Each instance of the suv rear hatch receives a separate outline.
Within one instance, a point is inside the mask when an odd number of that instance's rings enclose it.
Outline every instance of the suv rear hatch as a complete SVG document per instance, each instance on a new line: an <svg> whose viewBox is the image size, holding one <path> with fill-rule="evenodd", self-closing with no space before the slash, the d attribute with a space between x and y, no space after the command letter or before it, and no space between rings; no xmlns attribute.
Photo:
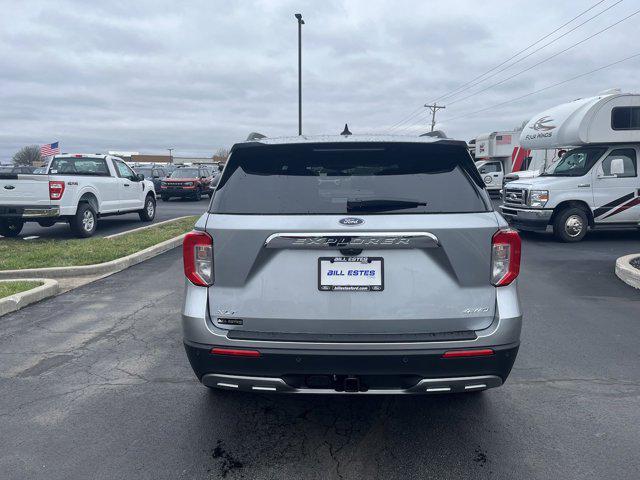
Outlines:
<svg viewBox="0 0 640 480"><path fill-rule="evenodd" d="M495 288L490 282L492 237L499 225L463 142L440 141L431 143L359 142L279 144L247 143L235 147L214 196L205 230L213 237L214 283L209 290L210 315L216 327L233 330L229 338L280 340L347 341L399 341L432 338L434 334L464 335L491 325L495 311Z"/></svg>

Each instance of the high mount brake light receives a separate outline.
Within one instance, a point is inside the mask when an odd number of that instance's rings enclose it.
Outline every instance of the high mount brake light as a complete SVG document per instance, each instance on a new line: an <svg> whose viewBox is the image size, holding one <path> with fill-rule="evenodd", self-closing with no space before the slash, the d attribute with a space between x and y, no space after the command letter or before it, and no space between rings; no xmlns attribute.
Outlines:
<svg viewBox="0 0 640 480"><path fill-rule="evenodd" d="M65 190L65 181L49 181L49 192L50 200L60 200L62 197Z"/></svg>
<svg viewBox="0 0 640 480"><path fill-rule="evenodd" d="M505 286L510 284L518 277L520 269L521 251L521 240L519 234L514 229L504 229L496 232L492 238L491 267L491 283L495 286Z"/></svg>
<svg viewBox="0 0 640 480"><path fill-rule="evenodd" d="M207 287L212 285L214 281L213 270L213 239L207 232L193 231L185 236L183 243L183 259L185 276L195 285Z"/></svg>

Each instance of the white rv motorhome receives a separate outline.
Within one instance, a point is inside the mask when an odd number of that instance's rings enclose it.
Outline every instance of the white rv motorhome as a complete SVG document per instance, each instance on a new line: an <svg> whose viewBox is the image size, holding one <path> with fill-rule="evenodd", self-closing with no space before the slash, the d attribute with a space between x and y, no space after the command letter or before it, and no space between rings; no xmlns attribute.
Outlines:
<svg viewBox="0 0 640 480"><path fill-rule="evenodd" d="M475 162L489 193L498 192L502 187L504 174L512 172L512 155L514 148L518 146L520 131L505 131L503 132L494 132L487 134L478 136L475 141Z"/></svg>
<svg viewBox="0 0 640 480"><path fill-rule="evenodd" d="M640 94L624 94L615 92L577 100L554 107L535 116L522 131L520 143L523 148L534 149L562 148L570 145L575 147L568 151L548 170L536 178L522 179L508 183L503 190L502 214L516 227L525 230L545 230L551 224L555 235L560 241L573 242L581 240L590 228L637 228L640 223L640 178L638 174L638 158L640 154Z"/></svg>

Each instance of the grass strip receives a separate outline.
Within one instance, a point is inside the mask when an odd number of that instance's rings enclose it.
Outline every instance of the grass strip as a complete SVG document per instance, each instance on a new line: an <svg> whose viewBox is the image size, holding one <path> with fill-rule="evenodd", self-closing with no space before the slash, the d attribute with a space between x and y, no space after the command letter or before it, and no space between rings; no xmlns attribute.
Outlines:
<svg viewBox="0 0 640 480"><path fill-rule="evenodd" d="M39 286L43 285L43 282L31 281L11 281L7 282L0 282L0 299L4 298L11 295L33 289Z"/></svg>
<svg viewBox="0 0 640 480"><path fill-rule="evenodd" d="M26 241L18 238L14 239L0 238L0 270L77 266L97 264L117 259L137 252L190 231L193 227L198 217L194 216L110 239L95 237L85 239L37 239Z"/></svg>

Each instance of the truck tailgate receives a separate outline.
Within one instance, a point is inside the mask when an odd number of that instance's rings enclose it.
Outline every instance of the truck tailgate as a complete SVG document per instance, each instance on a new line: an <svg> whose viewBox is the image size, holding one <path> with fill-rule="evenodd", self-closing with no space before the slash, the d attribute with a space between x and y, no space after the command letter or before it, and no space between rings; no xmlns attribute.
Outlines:
<svg viewBox="0 0 640 480"><path fill-rule="evenodd" d="M49 175L21 174L17 175L13 174L4 174L0 176L0 207L5 206L47 206L51 203L49 195Z"/></svg>

